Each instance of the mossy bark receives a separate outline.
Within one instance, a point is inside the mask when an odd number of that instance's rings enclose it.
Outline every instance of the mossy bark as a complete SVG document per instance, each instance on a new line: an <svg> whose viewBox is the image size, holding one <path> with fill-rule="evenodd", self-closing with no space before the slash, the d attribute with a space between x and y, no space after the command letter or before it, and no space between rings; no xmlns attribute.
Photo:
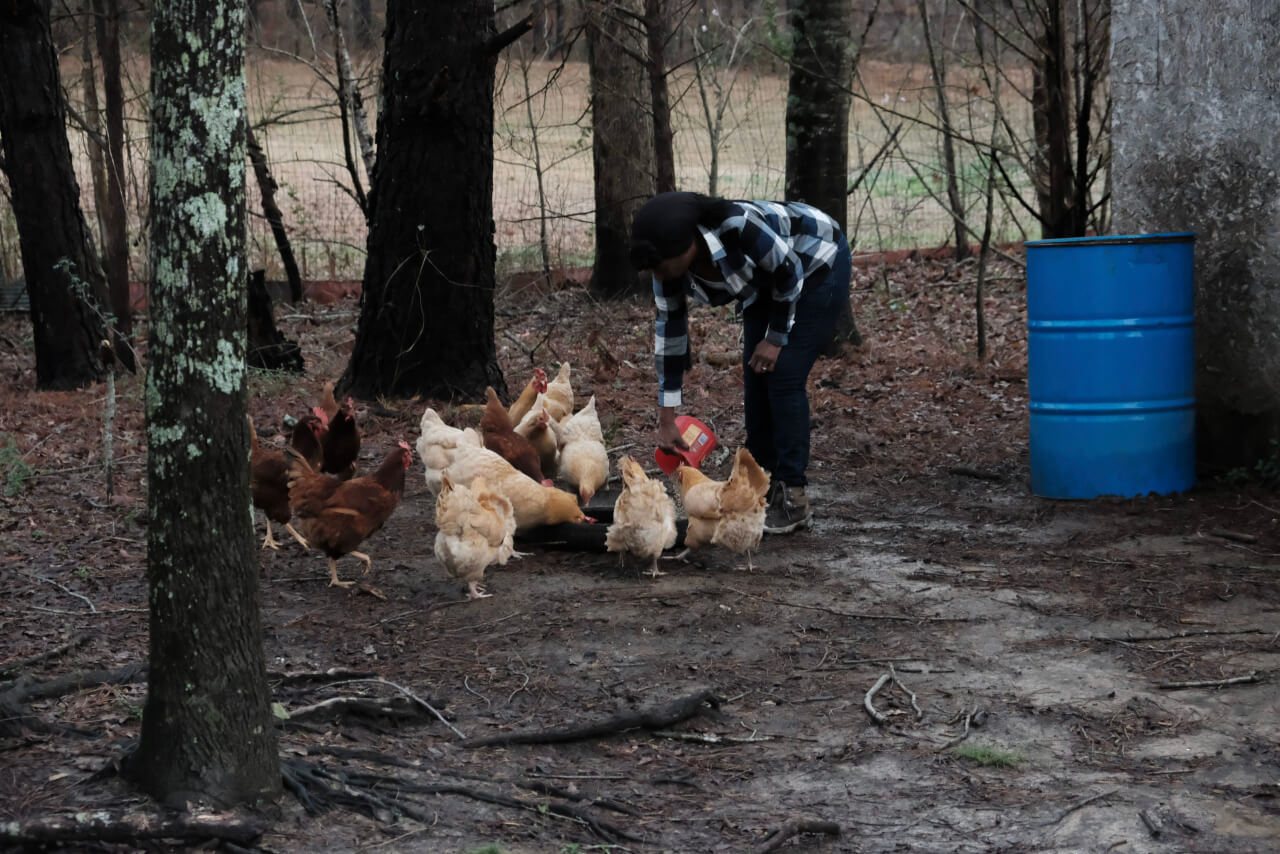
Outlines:
<svg viewBox="0 0 1280 854"><path fill-rule="evenodd" d="M172 0L154 5L152 36L151 318L146 399L148 442L148 572L151 628L149 681L140 742L128 765L129 774L148 792L165 800L211 799L225 803L253 801L279 793L281 779L263 655L257 584L258 572L250 502L245 379L245 182L244 1Z"/></svg>
<svg viewBox="0 0 1280 854"><path fill-rule="evenodd" d="M354 349L339 390L367 400L380 395L481 399L488 384L505 396L506 386L497 362L494 334L493 112L494 56L488 42L495 34L493 3L480 0L446 3L388 2L380 111L377 127L377 158L370 195L370 221L361 310Z"/></svg>

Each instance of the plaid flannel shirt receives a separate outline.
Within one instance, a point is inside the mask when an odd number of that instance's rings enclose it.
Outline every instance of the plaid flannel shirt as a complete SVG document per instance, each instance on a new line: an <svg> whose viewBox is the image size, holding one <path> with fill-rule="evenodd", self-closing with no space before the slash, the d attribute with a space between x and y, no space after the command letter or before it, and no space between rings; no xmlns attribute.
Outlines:
<svg viewBox="0 0 1280 854"><path fill-rule="evenodd" d="M765 338L774 345L785 346L794 321L795 309L807 279L828 270L839 249L840 229L832 218L812 206L797 202L734 201L737 211L715 228L698 227L724 280L723 287L706 287L687 272L681 277L664 282L654 275L653 284L657 311L655 344L660 406L680 406L682 402L682 379L689 362L687 295L707 305L724 305L736 299L744 309L762 299L770 301L770 318Z"/></svg>

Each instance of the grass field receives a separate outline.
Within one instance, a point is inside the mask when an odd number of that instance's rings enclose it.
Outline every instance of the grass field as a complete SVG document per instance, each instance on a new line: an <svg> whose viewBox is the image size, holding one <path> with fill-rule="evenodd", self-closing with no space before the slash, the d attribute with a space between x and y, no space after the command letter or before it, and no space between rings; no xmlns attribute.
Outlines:
<svg viewBox="0 0 1280 854"><path fill-rule="evenodd" d="M593 191L587 67L582 63L521 62L514 52L499 66L495 105L494 205L500 272L540 267L539 224L546 216L551 265L571 267L591 264ZM346 188L351 182L343 163L341 127L332 90L306 64L251 52L248 81L250 119L256 124L271 120L257 131L280 187L278 198L306 279L352 279L361 277L365 236L363 216ZM889 152L849 198L848 221L856 249L864 251L938 245L946 240L950 222L935 198L943 193L937 133L931 128L934 94L922 67L864 61L849 124L850 176L857 175L888 137L888 129L901 124L900 145ZM776 74L722 71L706 84L710 109L723 111L716 194L741 198L781 198L784 186L786 77ZM678 179L683 189L710 191L711 145L702 96L689 66L674 73L671 85ZM139 228L145 217L147 68L136 56L128 66L126 88L129 99L128 144L133 277L146 278L146 242ZM248 181L250 217L249 252L251 265L267 268L269 278L283 278L270 232L261 216L257 184ZM990 105L958 86L951 110L964 131L981 140L989 133ZM11 210L0 197L0 262L9 278L21 274L18 244ZM957 147L967 205L979 206L985 170L970 147ZM72 126L70 132L86 215L96 223L85 135ZM78 60L65 59L62 78L74 107L84 111ZM1016 240L1023 236L1018 223L1005 211L997 221L998 240ZM366 66L366 101L376 122L375 67ZM545 204L540 204L535 160L541 163ZM1017 121L1022 103L1005 104Z"/></svg>

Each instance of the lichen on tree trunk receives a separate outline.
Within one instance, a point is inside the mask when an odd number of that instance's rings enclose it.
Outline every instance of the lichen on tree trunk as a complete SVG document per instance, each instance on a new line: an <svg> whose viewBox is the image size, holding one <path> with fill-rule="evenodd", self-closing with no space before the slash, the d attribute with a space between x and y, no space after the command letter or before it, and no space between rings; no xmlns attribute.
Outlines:
<svg viewBox="0 0 1280 854"><path fill-rule="evenodd" d="M280 790L280 774L263 657L257 597L258 571L250 505L245 380L245 97L243 71L244 3L225 0L158 2L153 10L152 65L151 317L146 398L148 446L148 573L151 619L149 680L140 742L127 767L131 777L156 797L244 802L275 795Z"/></svg>

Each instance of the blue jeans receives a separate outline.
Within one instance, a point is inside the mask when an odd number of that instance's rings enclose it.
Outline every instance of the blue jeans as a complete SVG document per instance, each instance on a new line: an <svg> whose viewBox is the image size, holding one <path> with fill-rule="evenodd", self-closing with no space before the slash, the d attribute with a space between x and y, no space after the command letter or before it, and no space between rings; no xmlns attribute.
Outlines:
<svg viewBox="0 0 1280 854"><path fill-rule="evenodd" d="M773 481L792 486L805 486L810 450L810 410L806 387L808 377L821 351L831 339L843 300L849 300L851 276L851 253L847 242L842 235L839 251L826 278L820 282L807 281L796 308L792 329L772 371L766 374L758 374L748 366L752 353L767 331L770 304L757 302L743 311L743 367L746 446L758 463L772 475Z"/></svg>

